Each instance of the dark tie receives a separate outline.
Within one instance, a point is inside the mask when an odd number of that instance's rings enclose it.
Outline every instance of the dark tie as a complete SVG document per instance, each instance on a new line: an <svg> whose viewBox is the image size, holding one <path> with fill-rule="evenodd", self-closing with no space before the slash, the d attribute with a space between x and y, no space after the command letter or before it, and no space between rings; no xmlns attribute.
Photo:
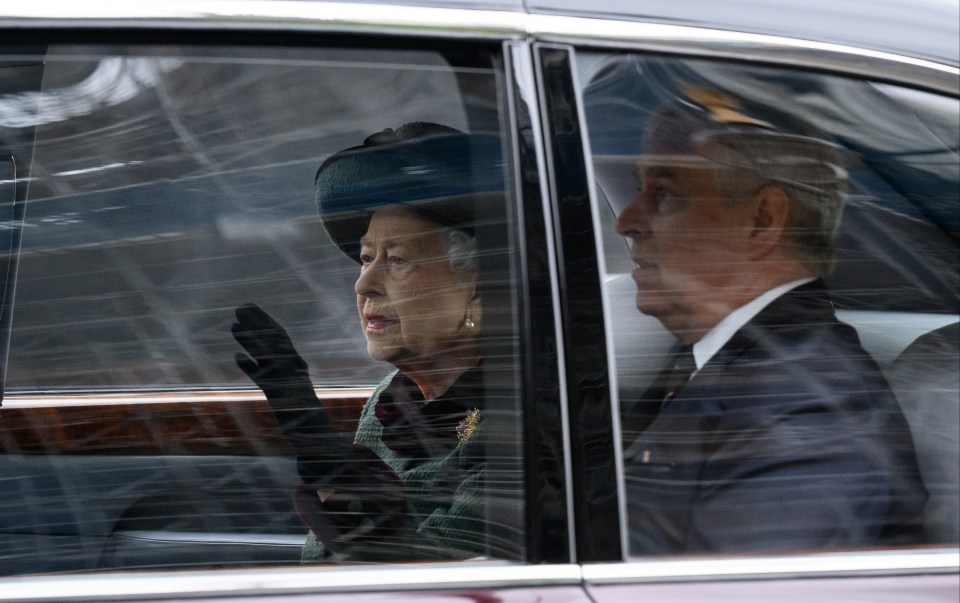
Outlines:
<svg viewBox="0 0 960 603"><path fill-rule="evenodd" d="M692 345L688 345L680 348L673 359L671 369L666 382L664 397L661 402L660 407L662 409L671 401L689 380L696 367Z"/></svg>
<svg viewBox="0 0 960 603"><path fill-rule="evenodd" d="M647 429L667 403L675 396L688 380L694 369L695 365L692 353L692 346L684 346L675 351L670 360L660 371L652 384L636 402L623 412L621 419L625 441L629 442Z"/></svg>

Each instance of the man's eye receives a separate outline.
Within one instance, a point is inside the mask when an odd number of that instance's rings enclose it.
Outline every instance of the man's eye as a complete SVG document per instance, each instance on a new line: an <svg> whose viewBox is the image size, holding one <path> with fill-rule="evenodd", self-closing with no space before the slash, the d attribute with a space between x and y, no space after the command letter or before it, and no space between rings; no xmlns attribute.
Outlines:
<svg viewBox="0 0 960 603"><path fill-rule="evenodd" d="M373 260L372 256L368 254L361 254L359 257L361 264L364 265L370 264Z"/></svg>
<svg viewBox="0 0 960 603"><path fill-rule="evenodd" d="M389 259L391 265L401 266L407 264L407 260L398 256L390 256Z"/></svg>
<svg viewBox="0 0 960 603"><path fill-rule="evenodd" d="M656 205L657 209L663 209L668 204L676 198L672 190L665 186L658 185L654 187L653 194L653 198Z"/></svg>

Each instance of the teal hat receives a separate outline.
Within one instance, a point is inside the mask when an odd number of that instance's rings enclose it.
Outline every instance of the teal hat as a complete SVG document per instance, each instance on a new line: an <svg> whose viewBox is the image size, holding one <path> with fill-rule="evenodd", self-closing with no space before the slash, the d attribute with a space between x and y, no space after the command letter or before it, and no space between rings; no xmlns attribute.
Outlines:
<svg viewBox="0 0 960 603"><path fill-rule="evenodd" d="M499 137L487 134L468 134L439 124L415 122L369 136L362 144L336 153L323 162L315 177L315 191L318 214L331 238L346 255L359 262L359 239L365 234L372 212L385 207L402 207L444 227L460 229L474 233L474 205L483 193L504 193L504 170Z"/></svg>

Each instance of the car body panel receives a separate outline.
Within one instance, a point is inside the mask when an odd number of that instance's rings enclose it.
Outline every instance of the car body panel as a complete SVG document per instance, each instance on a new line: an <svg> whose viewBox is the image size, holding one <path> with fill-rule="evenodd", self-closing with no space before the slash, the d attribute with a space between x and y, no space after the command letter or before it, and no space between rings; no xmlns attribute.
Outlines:
<svg viewBox="0 0 960 603"><path fill-rule="evenodd" d="M632 19L647 22L710 28L764 34L853 46L927 59L952 65L960 65L960 6L950 0L897 1L880 3L815 1L799 3L788 0L773 0L765 2L742 0L720 3L699 0L680 2L665 2L657 0L603 0L587 3L571 0L526 0L530 12L587 16L597 18Z"/></svg>
<svg viewBox="0 0 960 603"><path fill-rule="evenodd" d="M960 582L955 575L935 576L890 576L870 578L858 578L732 582L706 582L694 584L661 584L588 586L587 591L596 603L612 603L641 600L647 603L668 603L680 601L708 600L714 603L765 603L771 601L782 603L806 603L810 601L825 603L925 603L956 600L960 593Z"/></svg>
<svg viewBox="0 0 960 603"><path fill-rule="evenodd" d="M878 46L860 46L842 38L772 34L760 28L723 28L721 23L678 24L667 20L646 21L638 18L612 17L602 11L589 16L561 14L547 11L526 13L502 10L466 9L457 3L454 7L382 5L372 12L365 3L307 2L268 0L251 0L237 4L215 0L144 2L121 8L109 4L78 7L53 0L40 0L31 4L7 8L0 16L0 26L8 26L13 32L37 28L105 27L110 28L205 30L210 31L251 30L282 32L322 32L485 39L535 40L590 45L629 47L699 56L703 55L785 64L867 75L880 80L908 82L953 94L960 93L958 61L951 50L933 56L923 50L905 46L893 50ZM942 37L960 36L960 28L948 32Z"/></svg>
<svg viewBox="0 0 960 603"><path fill-rule="evenodd" d="M528 566L494 563L490 564L466 561L458 564L437 565L425 564L389 567L302 567L256 571L223 570L216 572L182 572L173 580L161 573L122 573L100 576L48 577L5 582L3 601L101 601L109 597L134 601L166 598L175 595L181 597L238 596L260 595L268 600L300 600L299 594L310 593L311 600L341 600L349 593L350 600L371 601L435 600L440 601L558 601L562 603L576 603L589 601L580 584L580 570L576 565L550 565Z"/></svg>
<svg viewBox="0 0 960 603"><path fill-rule="evenodd" d="M729 59L872 77L956 96L960 91L960 5L939 1L885 3L880 6L819 1L801 6L781 0L717 5L706 2L670 3L634 0L603 0L587 4L570 0L386 0L382 2L200 1L141 2L119 8L115 3L67 3L39 0L21 6L0 8L0 27L20 40L56 31L109 36L112 29L150 30L153 35L228 33L234 37L267 32L391 38L507 41L531 70L537 48L631 49L697 57ZM451 564L434 569L418 565L378 568L291 568L287 570L151 573L124 572L107 575L0 578L0 600L144 600L160 598L237 601L472 601L598 603L641 599L650 603L687 600L738 601L955 601L960 599L960 549L944 548L904 555L861 553L702 561L638 559L605 565ZM157 469L148 454L170 454L150 487L163 494L162 478L201 489L205 480L230 480L230 466L246 467L264 478L260 484L239 484L266 501L295 481L295 468L265 404L254 395L232 392L161 392L156 395L83 394L70 401L61 393L7 397L0 415L7 450L26 453L6 460L35 466L36 483L19 482L2 496L8 517L18 514L18 492L35 492L56 481L62 499L96 497L97 489ZM67 510L41 505L31 511L54 518L61 531L36 535L35 544L56 554L58 537L78 533L89 539L69 546L105 548L115 517L76 518ZM369 389L327 392L343 408L336 418L348 432ZM271 562L293 563L299 527L294 526L263 545L285 551ZM58 472L80 475L97 465L104 483L57 480ZM542 134L534 142L541 175L546 173ZM118 536L128 539L153 539L148 530L126 530ZM186 553L190 535L172 544L171 559ZM119 513L144 491L115 501ZM521 94L535 90L526 72ZM92 449L109 458L83 458ZM565 335L557 328L556 343L562 347ZM52 454L68 454L63 463ZM545 119L551 133L557 125ZM262 460L249 456L269 452ZM23 572L39 571L25 564Z"/></svg>

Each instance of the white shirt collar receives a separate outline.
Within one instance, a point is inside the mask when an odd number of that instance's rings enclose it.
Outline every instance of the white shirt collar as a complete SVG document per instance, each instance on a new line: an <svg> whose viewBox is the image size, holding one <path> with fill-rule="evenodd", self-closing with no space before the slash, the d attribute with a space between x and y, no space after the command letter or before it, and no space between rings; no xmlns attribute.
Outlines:
<svg viewBox="0 0 960 603"><path fill-rule="evenodd" d="M693 351L697 372L727 343L734 334L772 302L790 290L816 280L813 276L784 283L767 291L751 301L733 311L722 320L702 338L694 344Z"/></svg>

